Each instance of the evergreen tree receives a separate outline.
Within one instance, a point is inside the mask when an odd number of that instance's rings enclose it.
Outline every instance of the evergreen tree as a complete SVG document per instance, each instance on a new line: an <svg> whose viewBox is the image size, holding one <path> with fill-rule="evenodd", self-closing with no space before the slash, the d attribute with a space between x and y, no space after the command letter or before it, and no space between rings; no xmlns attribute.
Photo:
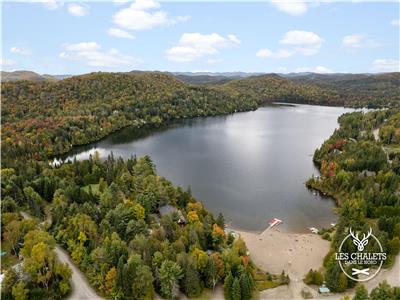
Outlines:
<svg viewBox="0 0 400 300"><path fill-rule="evenodd" d="M368 292L364 285L361 284L356 287L355 294L353 298L353 300L367 300L369 299Z"/></svg>
<svg viewBox="0 0 400 300"><path fill-rule="evenodd" d="M189 264L186 268L185 276L184 281L184 290L186 295L192 298L192 297L196 297L200 295L202 290L201 284L200 277L195 265L193 264Z"/></svg>
<svg viewBox="0 0 400 300"><path fill-rule="evenodd" d="M380 283L379 283L378 287L375 288L371 291L370 296L370 300L398 300L395 298L395 294L393 290L389 284L385 281L384 281Z"/></svg>
<svg viewBox="0 0 400 300"><path fill-rule="evenodd" d="M218 279L217 271L216 268L214 260L212 257L208 257L206 267L204 272L205 280L205 284L207 288L214 288L215 285Z"/></svg>
<svg viewBox="0 0 400 300"><path fill-rule="evenodd" d="M175 262L168 260L164 260L159 270L160 278L160 288L162 295L169 299L172 299L178 296L179 288L178 280L182 278L182 270L180 266Z"/></svg>
<svg viewBox="0 0 400 300"><path fill-rule="evenodd" d="M216 218L216 223L219 227L223 229L225 228L225 224L223 215L220 213L219 212L217 219Z"/></svg>
<svg viewBox="0 0 400 300"><path fill-rule="evenodd" d="M224 285L224 295L226 300L231 300L231 290L232 292L233 283L234 279L231 272L230 271L226 277L225 276Z"/></svg>
<svg viewBox="0 0 400 300"><path fill-rule="evenodd" d="M241 298L243 300L247 300L251 299L252 293L252 286L249 274L246 272L244 272L240 277Z"/></svg>
<svg viewBox="0 0 400 300"><path fill-rule="evenodd" d="M238 278L235 278L233 282L231 293L231 299L234 300L241 300L241 289L240 282Z"/></svg>

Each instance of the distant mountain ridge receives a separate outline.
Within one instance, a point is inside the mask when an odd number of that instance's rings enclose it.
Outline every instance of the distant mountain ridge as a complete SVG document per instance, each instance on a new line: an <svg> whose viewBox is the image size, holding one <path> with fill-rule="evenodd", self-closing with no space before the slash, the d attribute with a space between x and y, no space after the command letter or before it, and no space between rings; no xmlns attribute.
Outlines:
<svg viewBox="0 0 400 300"><path fill-rule="evenodd" d="M53 82L60 82L67 78L83 78L92 74L108 74L107 77L113 78L119 74L135 76L139 75L154 74L151 76L168 76L175 79L184 84L188 84L192 86L201 85L222 91L227 91L250 97L256 101L263 99L267 101L279 100L321 105L333 105L359 107L376 107L399 106L400 98L400 72L372 74L368 73L360 74L338 73L323 74L315 73L291 73L287 74L269 73L223 72L176 72L148 71L133 70L129 72L97 72L81 75L42 75L29 71L1 72L2 82L13 81ZM114 86L118 86L118 82L114 82Z"/></svg>
<svg viewBox="0 0 400 300"><path fill-rule="evenodd" d="M42 75L32 71L21 70L19 71L15 71L11 72L1 71L1 80L2 82L15 81L25 80L32 81L55 81L64 79L73 76L71 75L52 75L44 74Z"/></svg>

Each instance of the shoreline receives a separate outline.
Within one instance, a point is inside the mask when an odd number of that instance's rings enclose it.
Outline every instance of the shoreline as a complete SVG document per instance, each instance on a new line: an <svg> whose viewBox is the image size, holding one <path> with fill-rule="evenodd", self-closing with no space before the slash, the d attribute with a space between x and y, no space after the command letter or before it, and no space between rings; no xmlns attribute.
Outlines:
<svg viewBox="0 0 400 300"><path fill-rule="evenodd" d="M249 250L251 256L256 264L265 271L273 273L279 273L283 270L293 278L302 279L304 275L308 272L310 268L319 269L322 265L323 259L330 249L330 242L323 239L320 235L312 233L294 233L278 227L268 228L261 232L254 232L246 230L242 230L232 227L227 227L238 233L245 242Z"/></svg>
<svg viewBox="0 0 400 300"><path fill-rule="evenodd" d="M303 282L304 275L311 269L316 270L322 268L323 260L330 248L330 242L322 239L320 235L312 233L293 233L278 227L269 228L259 233L236 229L229 227L237 232L244 241L249 251L252 261L263 271L275 274L279 274L283 271L289 275L290 281L289 285L279 287L265 290L260 292L260 299L297 299L301 298L301 292L303 288L313 290ZM314 291L314 295L317 296L317 291Z"/></svg>
<svg viewBox="0 0 400 300"><path fill-rule="evenodd" d="M263 229L258 230L254 230L242 228L232 225L228 223L225 224L225 228L227 228L233 230L237 232L244 232L254 234L262 234L266 231L270 230L274 230L287 234L297 234L295 235L312 234L318 236L320 235L318 234L313 234L309 228L305 228L301 230L292 230L287 228L283 225L279 225L272 228L268 226ZM325 226L327 227L321 226L317 226L316 228L320 230L324 228L327 229L331 227L329 226Z"/></svg>

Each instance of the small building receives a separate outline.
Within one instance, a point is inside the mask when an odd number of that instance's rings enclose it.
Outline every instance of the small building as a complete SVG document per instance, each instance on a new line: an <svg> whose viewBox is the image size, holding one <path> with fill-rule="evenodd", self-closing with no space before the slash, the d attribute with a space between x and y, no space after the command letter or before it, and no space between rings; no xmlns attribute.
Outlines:
<svg viewBox="0 0 400 300"><path fill-rule="evenodd" d="M178 216L177 224L183 225L186 224L186 220L181 211L177 209L177 208L171 205L164 205L159 208L159 213L161 217L167 215L173 214L177 214Z"/></svg>
<svg viewBox="0 0 400 300"><path fill-rule="evenodd" d="M320 288L319 286L319 290L318 290L320 294L328 294L330 293L330 289L327 287L326 286L324 283Z"/></svg>

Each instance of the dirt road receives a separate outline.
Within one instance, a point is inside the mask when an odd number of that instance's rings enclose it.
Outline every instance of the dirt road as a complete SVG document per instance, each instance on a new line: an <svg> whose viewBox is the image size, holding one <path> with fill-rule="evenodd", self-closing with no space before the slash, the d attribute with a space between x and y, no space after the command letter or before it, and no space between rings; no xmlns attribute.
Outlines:
<svg viewBox="0 0 400 300"><path fill-rule="evenodd" d="M56 245L54 250L57 256L58 260L62 263L67 263L70 268L72 272L71 281L71 286L72 290L70 295L67 299L76 300L99 300L104 299L97 295L94 289L90 286L82 272L79 269L74 263L67 252L60 246ZM28 219L32 217L25 212L20 212L23 218Z"/></svg>
<svg viewBox="0 0 400 300"><path fill-rule="evenodd" d="M75 300L99 300L104 298L99 297L94 290L88 283L85 277L79 269L78 269L69 256L67 252L58 245L56 245L55 250L57 256L59 261L63 263L67 263L72 271L72 275L71 280L72 291L68 299Z"/></svg>

